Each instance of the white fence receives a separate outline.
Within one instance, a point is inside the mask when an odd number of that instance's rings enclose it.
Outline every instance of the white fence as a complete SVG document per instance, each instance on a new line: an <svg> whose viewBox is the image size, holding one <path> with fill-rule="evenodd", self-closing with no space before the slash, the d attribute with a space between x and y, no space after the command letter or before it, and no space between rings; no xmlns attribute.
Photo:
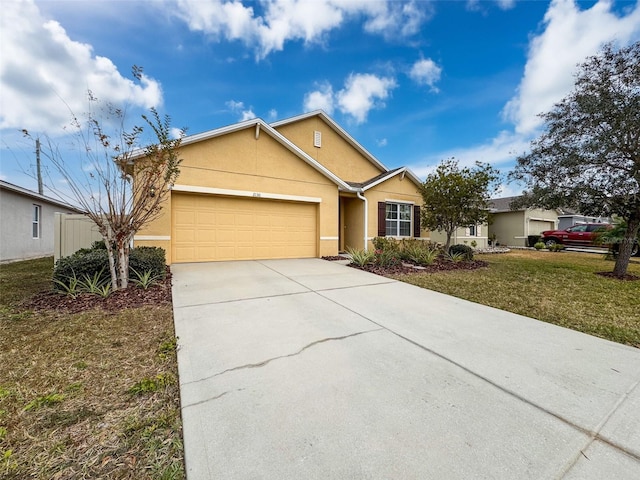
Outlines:
<svg viewBox="0 0 640 480"><path fill-rule="evenodd" d="M81 248L89 248L95 240L103 240L96 225L92 220L85 216L80 214L71 214L55 213L54 224L54 262L63 257L69 256Z"/></svg>

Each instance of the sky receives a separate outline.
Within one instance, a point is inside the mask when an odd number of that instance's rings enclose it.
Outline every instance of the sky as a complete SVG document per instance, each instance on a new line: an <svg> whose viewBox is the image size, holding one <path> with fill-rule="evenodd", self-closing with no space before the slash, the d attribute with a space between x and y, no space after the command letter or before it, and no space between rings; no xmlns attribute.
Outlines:
<svg viewBox="0 0 640 480"><path fill-rule="evenodd" d="M125 107L130 120L152 107L171 116L173 126L193 135L255 117L272 122L321 108L389 169L406 165L422 179L442 160L454 157L465 167L481 160L507 174L543 128L538 114L547 111L571 90L577 65L609 42L622 47L640 40L640 0L613 1L537 0L384 1L380 0L181 0L134 1L2 0L0 7L0 179L34 190L38 185L31 175L35 161L33 137L47 138L55 145L69 145L65 137L72 116L87 112L87 90L100 100ZM504 182L497 197L519 194L521 187ZM144 68L139 81L130 74L133 65ZM27 129L33 138L26 138L21 130Z"/></svg>

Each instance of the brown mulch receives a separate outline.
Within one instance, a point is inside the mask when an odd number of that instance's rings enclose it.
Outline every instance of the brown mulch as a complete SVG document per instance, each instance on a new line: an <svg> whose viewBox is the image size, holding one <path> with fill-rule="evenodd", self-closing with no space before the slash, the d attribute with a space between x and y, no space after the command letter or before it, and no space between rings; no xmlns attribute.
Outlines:
<svg viewBox="0 0 640 480"><path fill-rule="evenodd" d="M99 308L108 312L114 312L129 308L136 308L148 305L166 305L172 303L171 282L171 275L168 270L166 278L145 290L132 284L127 289L114 291L106 298L94 294L84 293L78 295L74 298L65 294L53 291L47 291L34 295L22 305L26 308L37 311L54 310L66 313L78 313L88 310Z"/></svg>
<svg viewBox="0 0 640 480"><path fill-rule="evenodd" d="M413 268L409 263L405 263L396 265L383 267L375 264L371 264L361 267L353 264L349 264L350 267L370 272L375 274L384 276L406 274L416 274L463 270L474 270L488 266L488 262L476 260L461 262L455 262L439 260L430 265L420 269Z"/></svg>
<svg viewBox="0 0 640 480"><path fill-rule="evenodd" d="M345 260L348 259L342 256L324 256L320 258L324 259L322 260L333 261Z"/></svg>
<svg viewBox="0 0 640 480"><path fill-rule="evenodd" d="M640 276L628 273L623 276L620 276L616 275L612 272L596 272L596 276L597 275L622 281L640 281Z"/></svg>

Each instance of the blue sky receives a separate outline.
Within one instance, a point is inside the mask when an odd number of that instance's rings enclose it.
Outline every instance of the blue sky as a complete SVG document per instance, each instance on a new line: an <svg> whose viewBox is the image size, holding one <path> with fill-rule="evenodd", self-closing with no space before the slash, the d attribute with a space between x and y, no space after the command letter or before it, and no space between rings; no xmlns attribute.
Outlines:
<svg viewBox="0 0 640 480"><path fill-rule="evenodd" d="M257 116L271 122L321 107L388 168L407 165L422 178L442 159L455 157L464 165L488 161L506 174L542 127L535 115L548 109L570 91L576 65L611 40L622 47L640 39L640 1L478 1L263 0L251 2L216 0L111 1L2 1L0 28L0 178L33 189L37 182L23 173L34 164L33 145L19 133L22 128L64 144L63 126L69 123L69 109L79 114L86 110L85 91L90 88L97 98L125 105L134 118L151 105L172 116L174 127L186 127L191 135ZM131 81L131 65L143 66L145 75L141 83ZM503 185L502 196L519 192L516 185Z"/></svg>

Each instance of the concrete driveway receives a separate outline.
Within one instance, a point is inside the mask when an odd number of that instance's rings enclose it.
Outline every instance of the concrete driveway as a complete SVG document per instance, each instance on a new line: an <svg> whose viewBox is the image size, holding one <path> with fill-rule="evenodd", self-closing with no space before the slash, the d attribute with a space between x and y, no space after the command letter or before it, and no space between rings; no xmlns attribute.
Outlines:
<svg viewBox="0 0 640 480"><path fill-rule="evenodd" d="M639 350L318 259L305 259L173 265L173 294L188 479L525 479L640 479L640 354Z"/></svg>

